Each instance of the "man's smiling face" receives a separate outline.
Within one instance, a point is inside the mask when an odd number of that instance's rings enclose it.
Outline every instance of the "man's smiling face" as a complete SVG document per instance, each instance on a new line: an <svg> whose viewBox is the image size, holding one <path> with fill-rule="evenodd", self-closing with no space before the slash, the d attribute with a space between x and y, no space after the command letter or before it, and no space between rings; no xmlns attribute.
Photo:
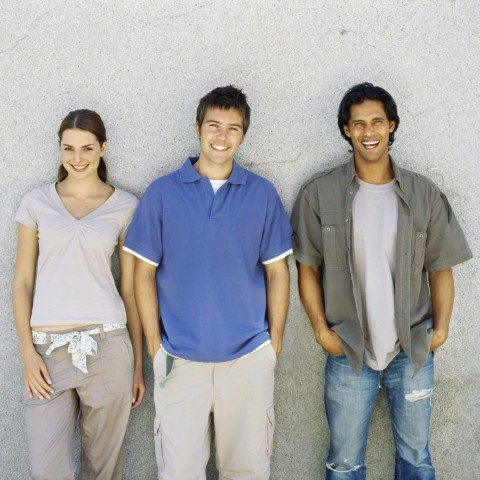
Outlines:
<svg viewBox="0 0 480 480"><path fill-rule="evenodd" d="M395 127L395 122L387 119L384 107L382 102L378 100L366 100L361 103L352 105L350 109L350 119L347 125L343 127L345 134L351 139L354 151L355 161L370 164L381 162L388 162L388 145L390 133L394 131Z"/></svg>
<svg viewBox="0 0 480 480"><path fill-rule="evenodd" d="M206 113L201 127L196 123L196 129L200 142L200 161L211 166L225 166L232 163L235 155L244 138L243 127L243 118L239 110L235 108L226 109L216 108L209 108Z"/></svg>

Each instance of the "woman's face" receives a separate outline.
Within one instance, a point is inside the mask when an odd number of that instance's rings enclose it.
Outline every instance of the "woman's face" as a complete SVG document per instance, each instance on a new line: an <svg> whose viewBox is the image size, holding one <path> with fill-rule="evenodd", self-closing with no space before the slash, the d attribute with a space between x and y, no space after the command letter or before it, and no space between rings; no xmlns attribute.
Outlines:
<svg viewBox="0 0 480 480"><path fill-rule="evenodd" d="M105 155L106 147L106 142L102 145L100 145L95 135L87 131L78 129L66 129L62 135L60 145L60 156L62 164L72 178L83 179L94 175L98 176L97 171L101 156Z"/></svg>

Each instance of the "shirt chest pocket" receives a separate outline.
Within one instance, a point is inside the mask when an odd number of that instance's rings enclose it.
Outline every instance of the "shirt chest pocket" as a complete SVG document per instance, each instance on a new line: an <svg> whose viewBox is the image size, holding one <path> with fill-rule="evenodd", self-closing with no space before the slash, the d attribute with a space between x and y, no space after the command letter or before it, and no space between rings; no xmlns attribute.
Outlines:
<svg viewBox="0 0 480 480"><path fill-rule="evenodd" d="M324 257L325 269L329 271L334 271L345 270L347 263L346 234L345 226L331 226L327 225L322 227L323 242L324 248Z"/></svg>
<svg viewBox="0 0 480 480"><path fill-rule="evenodd" d="M416 231L415 234L412 259L411 274L414 275L418 275L422 272L424 264L426 243L427 237L427 232L420 232Z"/></svg>

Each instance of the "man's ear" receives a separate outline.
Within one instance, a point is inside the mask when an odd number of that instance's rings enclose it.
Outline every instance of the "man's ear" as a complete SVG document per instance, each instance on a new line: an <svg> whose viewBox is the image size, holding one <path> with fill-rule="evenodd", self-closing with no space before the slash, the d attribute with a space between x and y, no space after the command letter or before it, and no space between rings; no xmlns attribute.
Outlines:
<svg viewBox="0 0 480 480"><path fill-rule="evenodd" d="M395 130L396 124L396 122L392 120L391 122L390 120L389 127L389 132L391 133Z"/></svg>
<svg viewBox="0 0 480 480"><path fill-rule="evenodd" d="M348 127L348 125L343 125L343 127L342 127L344 132L346 136L350 138L351 137Z"/></svg>
<svg viewBox="0 0 480 480"><path fill-rule="evenodd" d="M200 139L200 125L199 127L198 120L195 124L196 133L198 138Z"/></svg>

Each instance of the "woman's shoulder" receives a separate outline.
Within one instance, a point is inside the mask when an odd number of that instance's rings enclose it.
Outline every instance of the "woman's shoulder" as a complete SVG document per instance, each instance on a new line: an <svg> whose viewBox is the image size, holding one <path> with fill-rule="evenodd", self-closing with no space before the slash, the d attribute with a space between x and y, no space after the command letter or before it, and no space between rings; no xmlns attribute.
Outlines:
<svg viewBox="0 0 480 480"><path fill-rule="evenodd" d="M51 198L51 192L55 187L55 183L51 183L43 185L34 188L28 192L22 198L27 201L45 201L45 199Z"/></svg>
<svg viewBox="0 0 480 480"><path fill-rule="evenodd" d="M125 207L136 208L139 202L139 201L135 195L120 188L115 186L115 190L114 195L115 195L116 203L125 206Z"/></svg>

